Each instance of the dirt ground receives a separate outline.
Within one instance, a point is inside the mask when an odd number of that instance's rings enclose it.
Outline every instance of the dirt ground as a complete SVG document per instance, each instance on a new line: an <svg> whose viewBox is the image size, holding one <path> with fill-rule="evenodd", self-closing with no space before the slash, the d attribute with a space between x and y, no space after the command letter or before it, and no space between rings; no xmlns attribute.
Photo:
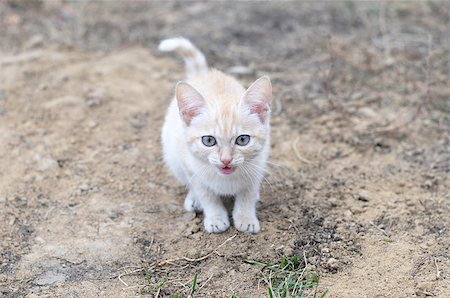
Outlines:
<svg viewBox="0 0 450 298"><path fill-rule="evenodd" d="M328 291L326 297L450 297L450 46L450 2L326 2L252 2L120 2L0 1L0 297L155 297L157 291L149 286L144 273L149 271L152 283L170 279L158 295L165 298L178 291L184 298L196 272L198 276L197 297L267 297L267 289L258 282L259 268L243 262L246 258L273 262L294 254L306 259L309 269L320 274L319 294ZM210 64L238 77L246 86L263 73L271 76L274 89L272 148L269 170L258 209L262 230L258 235L241 234L231 227L225 234L213 235L202 232L201 216L183 211L184 188L177 185L161 160L160 127L176 81L183 78L183 65L178 59L156 52L158 40L174 36L187 36L204 51ZM168 260L158 271L151 271L151 265ZM189 261L181 258L199 258L203 260Z"/></svg>

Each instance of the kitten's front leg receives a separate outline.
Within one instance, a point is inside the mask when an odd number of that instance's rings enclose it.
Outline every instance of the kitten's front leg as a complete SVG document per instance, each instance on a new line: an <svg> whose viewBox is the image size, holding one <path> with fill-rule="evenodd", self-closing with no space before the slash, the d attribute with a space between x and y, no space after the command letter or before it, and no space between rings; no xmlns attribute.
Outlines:
<svg viewBox="0 0 450 298"><path fill-rule="evenodd" d="M202 206L201 206L199 201L192 190L190 190L187 195L184 202L184 206L187 211L192 212L199 212L203 211Z"/></svg>
<svg viewBox="0 0 450 298"><path fill-rule="evenodd" d="M194 191L195 197L199 202L203 210L204 218L204 226L206 231L210 233L220 233L225 231L229 228L230 224L227 212L220 197L198 183L192 183L190 192Z"/></svg>
<svg viewBox="0 0 450 298"><path fill-rule="evenodd" d="M233 217L234 225L236 229L242 232L257 233L260 231L260 226L259 221L256 215L256 204L259 199L259 189L251 190L240 193L235 196L235 202L233 210Z"/></svg>

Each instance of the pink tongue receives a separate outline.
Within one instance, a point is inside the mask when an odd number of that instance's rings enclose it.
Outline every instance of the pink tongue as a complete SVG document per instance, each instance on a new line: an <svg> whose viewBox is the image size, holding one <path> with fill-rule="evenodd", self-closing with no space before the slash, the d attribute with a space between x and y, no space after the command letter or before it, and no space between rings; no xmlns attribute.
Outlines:
<svg viewBox="0 0 450 298"><path fill-rule="evenodd" d="M231 174L234 170L234 169L229 167L225 167L221 169L221 172L226 175L227 175Z"/></svg>

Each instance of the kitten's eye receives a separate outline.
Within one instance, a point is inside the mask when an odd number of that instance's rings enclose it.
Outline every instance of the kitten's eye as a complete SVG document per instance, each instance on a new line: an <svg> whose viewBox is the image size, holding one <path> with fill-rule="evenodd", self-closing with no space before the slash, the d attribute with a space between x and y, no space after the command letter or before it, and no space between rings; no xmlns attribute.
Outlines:
<svg viewBox="0 0 450 298"><path fill-rule="evenodd" d="M202 138L202 142L205 146L210 147L215 145L216 143L216 139L212 136L203 136Z"/></svg>
<svg viewBox="0 0 450 298"><path fill-rule="evenodd" d="M248 135L241 135L236 138L236 144L240 146L244 146L248 144L250 140L250 136Z"/></svg>

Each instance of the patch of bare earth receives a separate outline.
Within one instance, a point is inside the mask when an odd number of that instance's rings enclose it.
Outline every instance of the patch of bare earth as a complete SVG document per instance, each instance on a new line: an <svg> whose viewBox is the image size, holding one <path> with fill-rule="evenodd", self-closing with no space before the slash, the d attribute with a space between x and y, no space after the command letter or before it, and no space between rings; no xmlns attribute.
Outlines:
<svg viewBox="0 0 450 298"><path fill-rule="evenodd" d="M322 4L272 3L252 4L194 3L188 7L176 3L86 4L47 2L30 6L17 1L0 2L1 43L0 64L0 297L127 297L136 295L165 297L175 293L188 294L195 273L199 274L196 297L267 297L267 289L258 282L259 268L243 262L246 258L275 262L283 256L299 255L320 277L319 294L328 290L327 297L450 297L450 188L448 48L445 42L448 32L448 3L437 8L430 4ZM176 183L162 163L159 131L176 81L183 78L183 67L177 60L155 53L158 39L174 35L190 36L206 51L210 63L235 75L246 85L265 72L272 77L275 96L272 123L272 154L258 209L262 230L258 235L241 234L231 227L225 234L211 235L202 231L202 216L184 212L182 205L186 191ZM154 286L166 280L159 293Z"/></svg>

